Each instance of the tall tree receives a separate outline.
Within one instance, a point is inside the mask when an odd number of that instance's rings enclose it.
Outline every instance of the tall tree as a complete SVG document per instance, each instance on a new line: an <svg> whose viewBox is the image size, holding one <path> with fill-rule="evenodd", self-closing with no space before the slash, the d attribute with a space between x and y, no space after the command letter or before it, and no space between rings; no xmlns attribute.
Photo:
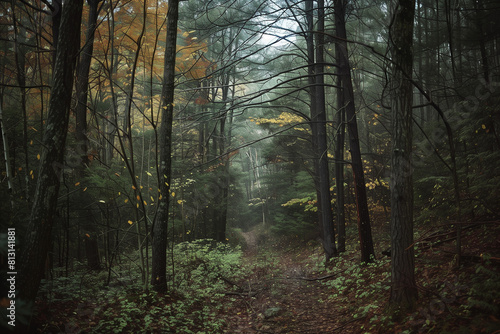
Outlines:
<svg viewBox="0 0 500 334"><path fill-rule="evenodd" d="M346 234L345 209L344 207L345 203L344 180L344 161L345 127L345 112L343 107L344 103L343 95L340 89L339 89L337 97L339 108L337 112L337 128L336 132L335 155L334 154L336 160L335 165L336 198L336 213L338 240L338 252L345 252ZM340 88L342 84L342 80L340 76L338 76L337 81Z"/></svg>
<svg viewBox="0 0 500 334"><path fill-rule="evenodd" d="M328 153L326 123L325 80L324 81L325 63L324 55L325 33L325 0L317 0L317 18L316 49L315 75L316 93L316 106L315 115L312 115L312 120L317 122L316 126L317 134L316 143L318 152L318 171L321 200L320 212L322 224L324 248L328 259L337 254L333 221L333 216L331 204L330 181L328 159Z"/></svg>
<svg viewBox="0 0 500 334"><path fill-rule="evenodd" d="M335 22L336 32L338 39L336 49L340 80L342 97L343 105L339 105L339 108L344 108L347 120L347 125L349 136L350 150L352 162L351 162L354 180L359 238L361 250L361 262L371 262L374 255L374 251L366 190L359 138L353 88L352 83L348 56L347 37L345 22L347 0L336 0L334 4L335 12Z"/></svg>
<svg viewBox="0 0 500 334"><path fill-rule="evenodd" d="M391 193L391 268L392 280L390 301L398 306L405 308L411 308L418 296L414 273L413 224L413 193L412 170L412 114L413 92L411 80L413 61L412 47L415 4L415 0L400 0L395 5L394 14L390 31L390 48L393 63L390 86L391 90L392 138L391 171L390 189Z"/></svg>
<svg viewBox="0 0 500 334"><path fill-rule="evenodd" d="M13 194L14 190L13 181L13 177L10 158L9 150L8 139L6 128L3 121L3 111L2 113L3 98L0 97L0 124L1 138L3 143L4 155L5 165L6 179L7 177L8 190L11 202L11 208L13 211L14 207Z"/></svg>
<svg viewBox="0 0 500 334"><path fill-rule="evenodd" d="M166 265L166 253L168 242L168 221L170 198L170 192L172 169L172 128L174 105L175 71L178 14L179 0L168 0L166 48L164 62L164 71L161 108L160 149L160 159L158 173L160 198L153 228L151 284L156 291L161 292L165 292L167 288Z"/></svg>
<svg viewBox="0 0 500 334"><path fill-rule="evenodd" d="M326 123L326 115L324 79L324 1L318 1L318 19L317 23L318 33L315 33L314 14L314 2L311 0L305 1L305 12L307 25L305 33L307 51L308 73L308 91L310 98L310 104L312 141L314 156L315 181L317 196L319 220L324 252L327 261L337 254L333 224L333 217L331 207L331 200L327 154Z"/></svg>
<svg viewBox="0 0 500 334"><path fill-rule="evenodd" d="M64 168L63 162L66 137L68 130L68 125L74 75L80 44L80 31L83 0L66 1L62 9L60 30L54 70L52 80L52 91L49 104L48 118L42 144L39 172L28 229L28 233L24 242L25 246L21 256L18 280L19 292L18 297L26 301L33 302L37 294L44 269L45 262L51 241L51 234L60 186L60 181Z"/></svg>
<svg viewBox="0 0 500 334"><path fill-rule="evenodd" d="M78 64L76 86L76 94L77 104L75 108L76 120L75 134L78 146L78 152L81 156L82 164L86 164L88 160L87 152L88 148L87 127L87 101L89 81L89 75L93 52L94 38L97 23L98 13L98 5L101 0L87 0L89 5L89 10L86 35L86 40L80 54L80 59Z"/></svg>

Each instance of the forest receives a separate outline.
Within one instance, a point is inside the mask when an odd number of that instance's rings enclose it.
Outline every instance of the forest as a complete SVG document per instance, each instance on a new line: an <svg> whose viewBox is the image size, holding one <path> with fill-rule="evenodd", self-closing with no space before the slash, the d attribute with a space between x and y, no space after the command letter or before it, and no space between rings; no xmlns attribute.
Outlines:
<svg viewBox="0 0 500 334"><path fill-rule="evenodd" d="M181 0L0 0L0 278L1 332L10 333L500 333L500 3L495 0Z"/></svg>

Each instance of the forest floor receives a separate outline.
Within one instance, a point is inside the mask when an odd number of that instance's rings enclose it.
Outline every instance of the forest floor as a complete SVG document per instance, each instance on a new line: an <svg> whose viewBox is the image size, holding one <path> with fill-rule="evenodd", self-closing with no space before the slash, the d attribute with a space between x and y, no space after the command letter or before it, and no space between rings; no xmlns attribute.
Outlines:
<svg viewBox="0 0 500 334"><path fill-rule="evenodd" d="M38 313L35 322L38 333L246 333L487 333L500 333L500 226L499 222L483 223L465 226L463 233L463 257L460 269L456 269L456 257L454 253L454 229L447 226L417 231L416 272L419 289L419 300L415 309L407 312L392 310L388 302L390 290L390 258L379 253L388 247L387 225L374 229L378 261L368 265L359 264L359 251L354 247L325 266L321 249L317 242L294 239L262 241L257 231L241 232L246 247L240 262L245 274L232 277L219 276L219 285L210 287L202 293L190 295L173 292L161 297L154 297L139 290L123 290L106 299L91 298L86 292L68 299L48 300L43 298L37 303ZM202 267L208 264L200 262Z"/></svg>

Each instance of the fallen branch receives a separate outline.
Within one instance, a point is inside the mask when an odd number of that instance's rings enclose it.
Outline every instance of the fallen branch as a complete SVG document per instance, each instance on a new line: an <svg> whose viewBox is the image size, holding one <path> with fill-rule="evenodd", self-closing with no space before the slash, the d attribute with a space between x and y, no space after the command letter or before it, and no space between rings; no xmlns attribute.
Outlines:
<svg viewBox="0 0 500 334"><path fill-rule="evenodd" d="M245 291L241 292L233 291L225 291L224 294L227 295L234 295L246 297L255 297L260 291L260 290L258 291Z"/></svg>
<svg viewBox="0 0 500 334"><path fill-rule="evenodd" d="M287 279L295 279L309 281L317 281L326 279L334 277L344 272L345 270L332 274L315 278L303 277L287 277Z"/></svg>

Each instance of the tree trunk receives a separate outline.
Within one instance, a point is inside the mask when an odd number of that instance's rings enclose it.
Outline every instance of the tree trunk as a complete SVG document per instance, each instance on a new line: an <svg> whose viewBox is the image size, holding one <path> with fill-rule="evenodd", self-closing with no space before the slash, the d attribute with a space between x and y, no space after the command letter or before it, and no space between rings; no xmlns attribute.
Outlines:
<svg viewBox="0 0 500 334"><path fill-rule="evenodd" d="M336 33L339 39L337 43L337 52L340 76L342 79L342 85L344 105L338 107L345 108L346 113L353 173L355 194L357 210L357 214L358 228L361 252L361 261L366 263L372 261L374 256L374 250L371 229L368 207L365 181L360 148L353 89L348 58L347 44L346 42L347 38L345 26L345 8L346 4L344 0L336 0L334 5L335 7L335 17Z"/></svg>
<svg viewBox="0 0 500 334"><path fill-rule="evenodd" d="M172 150L172 129L174 102L176 45L177 39L177 28L179 0L169 0L168 4L167 23L167 31L163 82L162 97L162 112L160 134L160 164L158 173L160 194L159 205L153 228L152 257L152 271L151 284L156 291L163 292L167 291L166 272L167 249L168 243L168 219L170 199L171 169L172 160L171 156Z"/></svg>
<svg viewBox="0 0 500 334"><path fill-rule="evenodd" d="M317 22L316 47L315 77L316 91L316 106L315 115L317 134L316 140L318 152L318 171L321 200L321 208L320 213L322 217L323 241L327 260L336 255L337 251L335 243L335 236L333 222L333 216L331 202L329 169L328 162L328 153L326 123L326 109L325 98L324 75L324 31L325 9L324 0L318 0L317 5L318 17Z"/></svg>
<svg viewBox="0 0 500 334"><path fill-rule="evenodd" d="M26 29L22 26L18 29L16 14L16 1L12 1L12 18L14 34L14 48L17 79L20 91L20 98L21 110L23 117L23 144L24 158L25 180L25 197L29 204L30 202L30 191L29 172L30 168L29 161L28 138L28 118L26 102L27 95L26 84L26 47L22 45L26 43Z"/></svg>
<svg viewBox="0 0 500 334"><path fill-rule="evenodd" d="M5 162L7 183L11 204L11 209L14 210L14 203L13 196L14 192L13 181L13 177L10 158L9 154L10 148L9 150L8 138L5 126L3 122L3 114L2 110L3 100L4 99L0 98L0 128L3 145L4 151L4 158Z"/></svg>
<svg viewBox="0 0 500 334"><path fill-rule="evenodd" d="M53 42L52 47L53 55L52 60L53 70L55 70L56 57L60 31L60 26L62 11L61 12L62 4L62 0L53 0L50 8L52 16L52 34Z"/></svg>
<svg viewBox="0 0 500 334"><path fill-rule="evenodd" d="M80 54L80 59L77 70L76 91L75 96L76 94L77 103L75 108L76 122L75 133L78 149L77 151L81 159L81 165L84 166L88 163L88 158L87 154L88 148L88 139L86 134L87 130L87 117L86 119L89 74L93 53L94 35L96 27L98 15L98 5L101 0L88 0L89 6L89 11L85 45L83 47Z"/></svg>
<svg viewBox="0 0 500 334"><path fill-rule="evenodd" d="M85 244L85 249L87 260L88 267L93 270L98 270L101 268L99 252L98 244L97 240L94 235L91 237L86 237L84 244Z"/></svg>
<svg viewBox="0 0 500 334"><path fill-rule="evenodd" d="M399 0L390 29L390 36L393 64L391 82L392 139L391 174L390 186L391 194L391 263L392 282L390 301L397 306L408 309L412 307L418 296L414 273L413 224L413 190L411 162L412 140L412 113L413 93L411 80L413 57L412 51L413 37L413 25L415 4L415 0Z"/></svg>
<svg viewBox="0 0 500 334"><path fill-rule="evenodd" d="M46 130L43 139L38 181L36 187L31 215L27 231L29 231L24 242L25 247L23 251L18 272L19 299L31 302L35 300L43 273L45 261L51 241L51 234L60 184L60 178L64 168L63 162L66 137L68 130L69 112L71 102L74 72L80 44L80 30L83 0L67 1L63 7L61 17L61 26L52 81L52 93L50 99Z"/></svg>
<svg viewBox="0 0 500 334"><path fill-rule="evenodd" d="M335 166L336 194L336 212L338 240L338 252L345 252L346 235L345 216L345 210L344 173L344 153L345 131L345 112L343 107L344 103L343 94L339 88L338 93L338 103L337 120L338 126L336 134L335 159L336 159ZM339 75L338 80L338 86L341 87L341 82L342 80Z"/></svg>
<svg viewBox="0 0 500 334"><path fill-rule="evenodd" d="M320 150L320 117L321 112L318 108L323 107L323 117L324 115L324 90L319 90L318 81L321 75L317 75L321 67L317 65L315 59L318 54L314 55L316 50L314 40L314 4L312 0L305 1L305 12L307 25L306 38L308 61L308 90L310 98L310 108L313 156L314 174L314 180L317 198L319 227L326 260L328 260L336 254L334 233L328 230L333 228L331 209L331 202L327 199L330 195L329 190L328 169L326 171L322 170L325 166L324 161L321 161L321 155L324 154L324 159L327 160L326 151L326 138L323 138L325 145L323 145L324 152ZM323 193L328 186L328 194ZM326 137L326 130L322 135ZM326 183L322 182L327 177ZM318 98L322 92L323 96ZM322 102L323 106L317 104ZM328 168L328 162L326 163L326 168ZM328 218L328 211L330 215Z"/></svg>

